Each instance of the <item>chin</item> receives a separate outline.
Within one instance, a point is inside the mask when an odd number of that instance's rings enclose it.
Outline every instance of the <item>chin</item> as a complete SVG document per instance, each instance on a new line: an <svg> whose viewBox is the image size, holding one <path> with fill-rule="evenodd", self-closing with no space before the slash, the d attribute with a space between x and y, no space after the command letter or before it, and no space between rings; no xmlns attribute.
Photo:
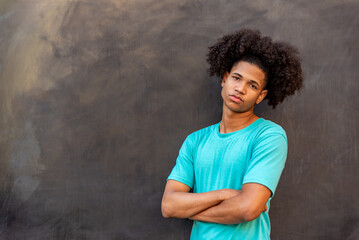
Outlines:
<svg viewBox="0 0 359 240"><path fill-rule="evenodd" d="M243 113L248 111L249 110L241 109L230 108L231 111L237 113Z"/></svg>
<svg viewBox="0 0 359 240"><path fill-rule="evenodd" d="M253 107L246 108L242 107L243 108L230 108L231 111L238 113L243 113L253 111Z"/></svg>
<svg viewBox="0 0 359 240"><path fill-rule="evenodd" d="M244 105L243 104L242 102L240 105L233 102L229 100L229 102L225 103L226 107L233 112L238 113L243 113L248 112L252 110L253 110L254 106L247 107L249 106L247 105L248 104Z"/></svg>

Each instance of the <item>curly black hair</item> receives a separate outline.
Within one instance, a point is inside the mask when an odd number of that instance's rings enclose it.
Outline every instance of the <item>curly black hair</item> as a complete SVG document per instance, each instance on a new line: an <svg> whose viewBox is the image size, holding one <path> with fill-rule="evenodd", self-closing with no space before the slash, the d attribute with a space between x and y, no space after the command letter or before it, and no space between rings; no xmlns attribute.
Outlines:
<svg viewBox="0 0 359 240"><path fill-rule="evenodd" d="M219 39L217 43L209 47L209 52L207 56L207 60L210 65L209 72L210 76L215 75L222 78L226 71L230 72L233 65L242 60L256 65L265 72L266 80L266 84L264 88L268 90L268 93L264 99L268 99L268 104L274 108L286 98L302 88L303 84L301 61L298 50L294 47L285 42L273 42L269 36L262 37L259 31L244 28L232 34L225 35L223 38Z"/></svg>

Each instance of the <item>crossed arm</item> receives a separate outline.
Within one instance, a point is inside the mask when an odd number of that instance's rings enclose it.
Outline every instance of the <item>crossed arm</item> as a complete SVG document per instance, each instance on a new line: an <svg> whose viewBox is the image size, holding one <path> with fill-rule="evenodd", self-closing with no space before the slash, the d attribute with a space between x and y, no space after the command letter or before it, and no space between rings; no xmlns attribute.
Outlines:
<svg viewBox="0 0 359 240"><path fill-rule="evenodd" d="M250 183L244 184L241 190L225 189L200 193L189 193L190 187L180 182L173 180L168 180L165 189L162 201L162 213L165 218L171 217L180 218L188 218L195 220L225 224L235 224L256 219L262 212L266 210L266 204L272 192L266 187L260 184L254 183Z"/></svg>

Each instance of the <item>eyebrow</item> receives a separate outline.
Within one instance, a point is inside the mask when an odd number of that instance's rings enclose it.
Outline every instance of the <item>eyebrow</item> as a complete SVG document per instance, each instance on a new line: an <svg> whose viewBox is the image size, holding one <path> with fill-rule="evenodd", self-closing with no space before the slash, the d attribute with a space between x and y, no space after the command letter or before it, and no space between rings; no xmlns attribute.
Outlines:
<svg viewBox="0 0 359 240"><path fill-rule="evenodd" d="M248 80L252 83L255 84L259 87L260 86L259 83L254 80ZM238 73L234 73L232 74L237 75L242 78L244 77L240 74Z"/></svg>

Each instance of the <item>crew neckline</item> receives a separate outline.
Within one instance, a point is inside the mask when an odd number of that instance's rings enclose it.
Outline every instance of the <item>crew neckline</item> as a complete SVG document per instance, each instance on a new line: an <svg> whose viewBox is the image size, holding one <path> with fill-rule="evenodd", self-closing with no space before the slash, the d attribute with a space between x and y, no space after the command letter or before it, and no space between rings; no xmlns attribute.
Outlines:
<svg viewBox="0 0 359 240"><path fill-rule="evenodd" d="M257 126L262 122L265 120L262 118L258 118L258 119L254 121L254 122L247 126L239 130L229 133L220 133L219 130L219 126L221 122L221 121L216 124L214 128L215 136L220 139L229 139L239 134L242 134L251 130Z"/></svg>

